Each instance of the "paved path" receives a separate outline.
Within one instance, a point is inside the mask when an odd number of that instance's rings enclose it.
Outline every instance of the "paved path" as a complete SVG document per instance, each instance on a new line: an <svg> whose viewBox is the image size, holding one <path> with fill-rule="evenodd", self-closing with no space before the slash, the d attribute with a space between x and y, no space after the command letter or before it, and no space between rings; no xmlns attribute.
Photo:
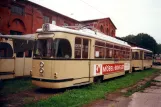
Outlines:
<svg viewBox="0 0 161 107"><path fill-rule="evenodd" d="M129 107L161 107L161 75L157 77L153 80L155 80L157 81L152 83L154 84L150 87L146 89L141 93L142 92L137 92L132 95L131 98L132 99L128 106Z"/></svg>
<svg viewBox="0 0 161 107"><path fill-rule="evenodd" d="M105 99L107 100L100 100L88 105L87 107L161 107L161 75L160 75L156 77L152 83L152 85L144 90L143 92L137 92L133 94L131 95L133 96L127 97L122 96L113 98L109 97ZM157 66L156 68L158 68Z"/></svg>

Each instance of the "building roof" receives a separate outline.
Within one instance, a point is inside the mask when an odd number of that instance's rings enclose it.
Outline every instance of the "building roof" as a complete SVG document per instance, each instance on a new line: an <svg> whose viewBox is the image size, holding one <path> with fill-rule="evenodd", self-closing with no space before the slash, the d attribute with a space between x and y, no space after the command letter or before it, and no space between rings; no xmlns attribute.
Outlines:
<svg viewBox="0 0 161 107"><path fill-rule="evenodd" d="M81 20L80 21L80 22L84 22L95 21L106 19L109 19L112 23L116 29L117 29L113 22L112 21L109 17L105 17L103 18L93 19Z"/></svg>
<svg viewBox="0 0 161 107"><path fill-rule="evenodd" d="M74 21L79 22L78 20L72 18L60 13L50 9L38 4L28 0L24 1L32 4L33 4L33 5L41 7L55 13L62 16L66 18L68 18ZM22 0L20 0L20 1L21 1Z"/></svg>
<svg viewBox="0 0 161 107"><path fill-rule="evenodd" d="M28 2L37 6L39 6L51 11L57 14L62 15L62 16L70 19L77 22L83 22L92 21L96 21L104 19L110 19L110 20L116 29L117 29L113 22L112 21L109 17L100 18L94 19L81 20L77 20L67 16L55 11L50 9L38 4L28 0L25 1ZM20 0L20 1L21 1L22 0Z"/></svg>

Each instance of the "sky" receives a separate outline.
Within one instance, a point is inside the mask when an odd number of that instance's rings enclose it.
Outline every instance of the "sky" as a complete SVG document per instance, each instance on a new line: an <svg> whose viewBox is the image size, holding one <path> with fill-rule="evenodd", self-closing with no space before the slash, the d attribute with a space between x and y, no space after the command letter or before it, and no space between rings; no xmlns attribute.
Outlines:
<svg viewBox="0 0 161 107"><path fill-rule="evenodd" d="M80 21L82 20L95 19L99 18L110 17L112 21L115 25L117 28L116 32L116 36L121 37L128 36L126 35L132 34L136 35L139 33L146 33L153 37L157 42L157 43L161 43L161 0L28 0L41 5L55 11Z"/></svg>

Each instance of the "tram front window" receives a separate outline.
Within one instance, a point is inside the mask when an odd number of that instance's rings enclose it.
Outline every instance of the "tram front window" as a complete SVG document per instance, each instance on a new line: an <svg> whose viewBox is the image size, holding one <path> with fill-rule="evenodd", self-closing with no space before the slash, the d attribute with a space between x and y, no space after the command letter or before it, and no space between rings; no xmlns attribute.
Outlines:
<svg viewBox="0 0 161 107"><path fill-rule="evenodd" d="M34 57L39 58L43 57L50 58L71 58L72 55L70 54L72 53L71 46L68 40L64 39L54 39L56 40L50 39L40 39L38 40L37 40L34 51Z"/></svg>

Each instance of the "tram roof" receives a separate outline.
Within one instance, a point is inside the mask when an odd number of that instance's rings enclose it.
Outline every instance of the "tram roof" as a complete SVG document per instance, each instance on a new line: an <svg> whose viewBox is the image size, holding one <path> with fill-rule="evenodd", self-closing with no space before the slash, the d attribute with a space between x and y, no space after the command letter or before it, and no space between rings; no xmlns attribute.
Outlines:
<svg viewBox="0 0 161 107"><path fill-rule="evenodd" d="M76 30L63 27L55 26L57 25L48 24L49 26L47 27L49 27L47 31L50 32L65 32L75 34L77 34L81 36L85 36L99 39L104 40L118 44L126 46L131 47L127 42L123 41L120 40L110 36L104 34L100 32L96 32L92 30L86 28L84 29ZM37 32L43 32L44 31L42 27L41 29L38 29Z"/></svg>
<svg viewBox="0 0 161 107"><path fill-rule="evenodd" d="M150 50L138 47L132 47L132 50L141 50L149 52L153 52L151 51Z"/></svg>

